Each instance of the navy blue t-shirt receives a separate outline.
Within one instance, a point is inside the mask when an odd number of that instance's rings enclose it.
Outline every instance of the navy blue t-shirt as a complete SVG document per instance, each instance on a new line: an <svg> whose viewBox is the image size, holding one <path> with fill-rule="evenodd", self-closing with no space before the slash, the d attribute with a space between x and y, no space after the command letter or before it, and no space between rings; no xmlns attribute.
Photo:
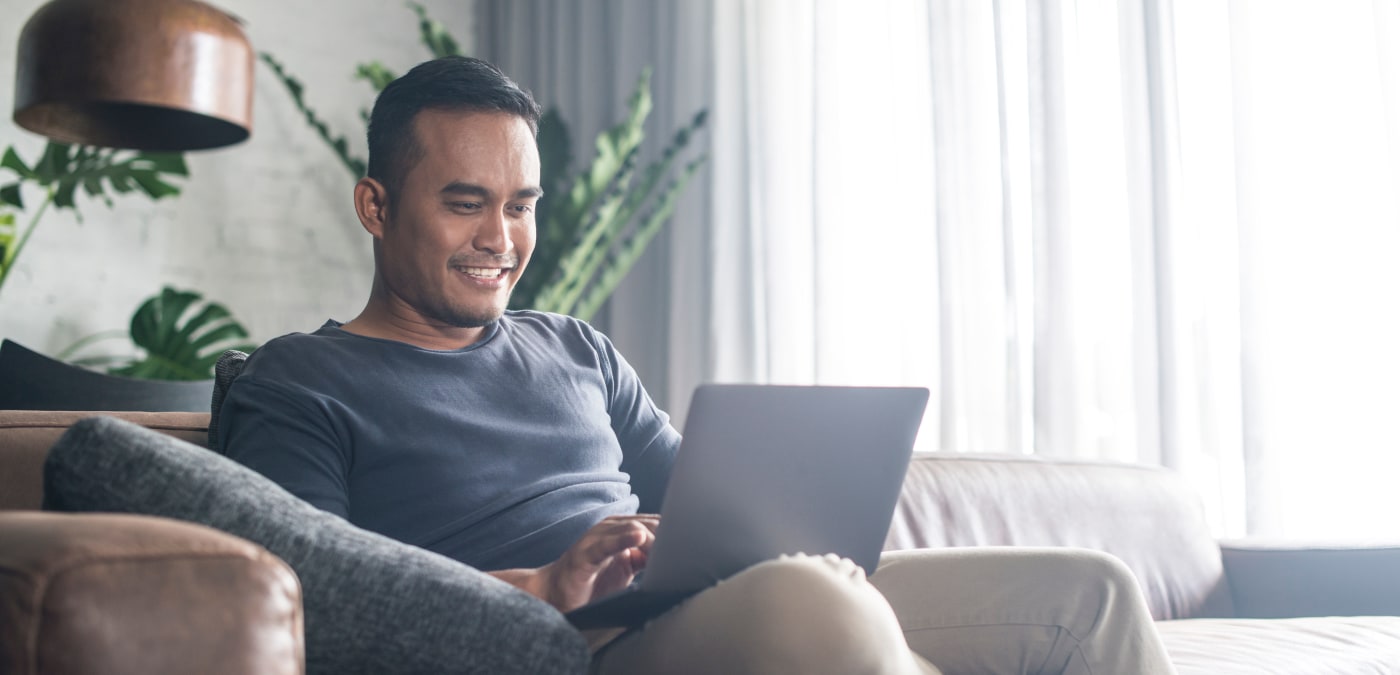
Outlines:
<svg viewBox="0 0 1400 675"><path fill-rule="evenodd" d="M656 408L634 372L604 336L577 319L541 312L511 311L485 329L481 340L462 350L440 351L348 333L332 320L311 334L292 334L272 340L252 354L228 392L220 414L219 451L273 479L294 494L361 527L451 557L483 570L541 566L555 559L593 525L608 515L657 511L680 438L665 413Z"/></svg>

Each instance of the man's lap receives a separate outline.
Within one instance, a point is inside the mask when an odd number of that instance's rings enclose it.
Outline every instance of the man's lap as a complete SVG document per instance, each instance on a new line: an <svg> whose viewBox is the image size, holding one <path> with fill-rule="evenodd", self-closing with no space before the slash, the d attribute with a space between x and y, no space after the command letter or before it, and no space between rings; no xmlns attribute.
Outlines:
<svg viewBox="0 0 1400 675"><path fill-rule="evenodd" d="M940 672L908 649L897 620L884 599L865 579L863 571L852 562L834 557L792 556L759 564L701 593L666 614L608 643L595 653L592 672L602 675L638 672L695 673L763 673L784 672L877 673L927 675Z"/></svg>

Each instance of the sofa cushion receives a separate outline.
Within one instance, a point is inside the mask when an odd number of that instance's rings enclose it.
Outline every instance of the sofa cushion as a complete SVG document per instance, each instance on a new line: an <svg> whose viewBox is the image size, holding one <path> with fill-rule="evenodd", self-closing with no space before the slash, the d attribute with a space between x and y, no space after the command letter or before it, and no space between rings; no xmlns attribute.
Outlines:
<svg viewBox="0 0 1400 675"><path fill-rule="evenodd" d="M1400 617L1324 617L1287 619L1199 619L1158 622L1159 632L1179 675L1314 675L1324 673L1355 675L1400 675Z"/></svg>
<svg viewBox="0 0 1400 675"><path fill-rule="evenodd" d="M551 606L488 575L444 557L362 530L291 495L264 477L210 451L117 419L98 417L77 422L51 450L44 468L45 508L67 511L108 511L156 515L207 525L258 543L291 565L303 584L307 667L310 673L568 673L585 671L589 657L583 637Z"/></svg>
<svg viewBox="0 0 1400 675"><path fill-rule="evenodd" d="M1123 560L1140 582L1154 619L1164 619L1233 616L1231 599L1222 569L1220 549L1206 523L1199 499L1181 477L1171 471L1136 465L1018 456L968 455L937 453L916 455L910 465L885 546L887 550L963 546L1062 546L1087 548L1107 552Z"/></svg>

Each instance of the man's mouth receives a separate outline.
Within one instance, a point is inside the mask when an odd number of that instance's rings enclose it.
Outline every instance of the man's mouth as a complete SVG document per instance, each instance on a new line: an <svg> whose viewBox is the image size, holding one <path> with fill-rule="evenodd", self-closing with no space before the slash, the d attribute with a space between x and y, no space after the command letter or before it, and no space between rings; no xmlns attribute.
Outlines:
<svg viewBox="0 0 1400 675"><path fill-rule="evenodd" d="M460 267L453 267L460 272L474 278L487 279L497 279L505 275L509 270L509 268L479 267Z"/></svg>

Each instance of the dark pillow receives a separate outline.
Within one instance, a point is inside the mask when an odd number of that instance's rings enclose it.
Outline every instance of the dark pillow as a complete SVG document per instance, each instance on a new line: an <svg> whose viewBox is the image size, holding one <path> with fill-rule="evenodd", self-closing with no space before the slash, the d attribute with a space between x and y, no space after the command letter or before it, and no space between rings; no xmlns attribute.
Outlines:
<svg viewBox="0 0 1400 675"><path fill-rule="evenodd" d="M214 380L178 381L141 379L110 375L80 367L43 355L10 340L2 340L0 344L0 409L96 411L203 412L210 401Z"/></svg>
<svg viewBox="0 0 1400 675"><path fill-rule="evenodd" d="M259 474L197 446L113 418L97 417L79 421L55 444L44 466L44 507L49 510L120 512L163 516L207 525L258 543L293 567L303 586L307 673L462 673L505 674L583 673L589 658L583 638L554 608L514 587L451 559L362 530L297 498Z"/></svg>

